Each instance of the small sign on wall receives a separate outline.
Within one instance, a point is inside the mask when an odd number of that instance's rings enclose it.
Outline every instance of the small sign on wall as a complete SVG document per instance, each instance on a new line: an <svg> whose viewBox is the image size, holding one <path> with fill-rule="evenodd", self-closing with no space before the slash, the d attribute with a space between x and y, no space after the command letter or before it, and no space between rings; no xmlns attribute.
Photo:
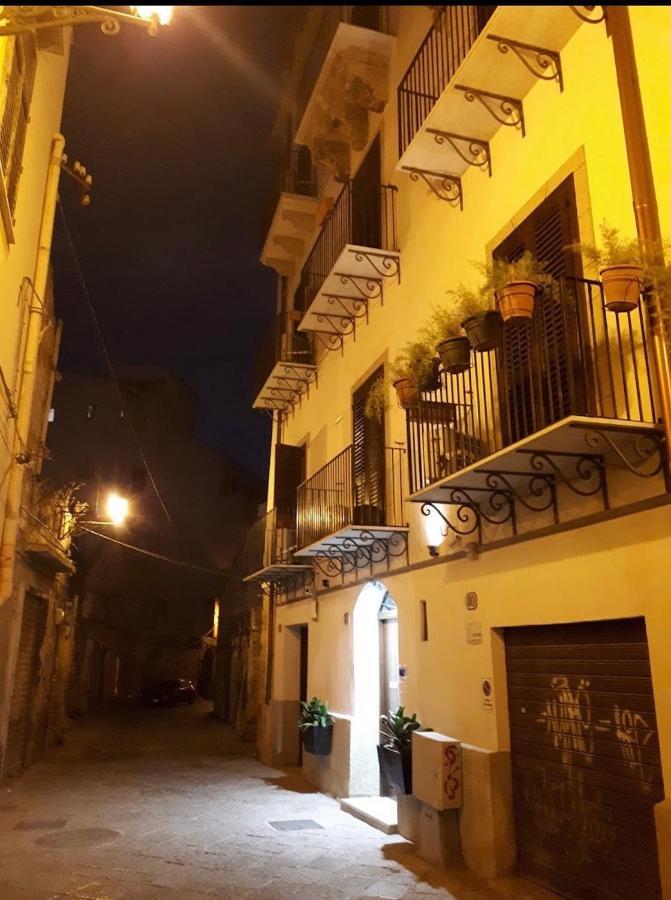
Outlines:
<svg viewBox="0 0 671 900"><path fill-rule="evenodd" d="M480 622L466 622L466 636L467 644L474 645L482 644L483 639L482 634L482 627Z"/></svg>
<svg viewBox="0 0 671 900"><path fill-rule="evenodd" d="M477 609L478 605L478 597L477 593L473 592L468 592L465 596L465 603L466 609L471 611Z"/></svg>
<svg viewBox="0 0 671 900"><path fill-rule="evenodd" d="M493 687L491 678L483 678L481 684L482 700L483 708L487 710L493 710Z"/></svg>

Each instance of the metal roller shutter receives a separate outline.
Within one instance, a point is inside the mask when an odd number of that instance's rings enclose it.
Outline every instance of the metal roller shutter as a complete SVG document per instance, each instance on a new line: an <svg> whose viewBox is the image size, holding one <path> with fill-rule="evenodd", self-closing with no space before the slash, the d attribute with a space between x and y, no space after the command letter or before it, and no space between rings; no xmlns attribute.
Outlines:
<svg viewBox="0 0 671 900"><path fill-rule="evenodd" d="M8 730L6 762L6 774L11 775L18 774L28 762L26 756L30 734L30 721L32 706L39 678L40 653L45 631L47 608L47 602L36 595L26 592L24 599L19 647L15 671Z"/></svg>
<svg viewBox="0 0 671 900"><path fill-rule="evenodd" d="M661 897L653 806L664 797L654 700L644 619L506 629L506 649L515 819L519 872L567 896L587 900L644 899Z"/></svg>

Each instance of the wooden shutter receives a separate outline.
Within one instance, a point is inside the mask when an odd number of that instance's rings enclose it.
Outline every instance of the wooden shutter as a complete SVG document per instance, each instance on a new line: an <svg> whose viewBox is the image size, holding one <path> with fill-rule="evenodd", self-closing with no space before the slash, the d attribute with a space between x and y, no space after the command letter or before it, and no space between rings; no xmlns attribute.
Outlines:
<svg viewBox="0 0 671 900"><path fill-rule="evenodd" d="M356 391L353 396L352 416L353 426L352 455L352 476L354 511L354 524L365 525L383 524L385 517L385 450L384 417L382 421L365 416L366 401L374 383L384 376L384 370L381 366Z"/></svg>
<svg viewBox="0 0 671 900"><path fill-rule="evenodd" d="M0 158L4 175L7 198L11 211L14 212L17 197L19 177L21 173L37 60L35 40L32 35L21 35L15 39L11 52L11 60L5 104L0 129Z"/></svg>
<svg viewBox="0 0 671 900"><path fill-rule="evenodd" d="M657 852L654 807L664 796L654 697L644 619L633 619L505 629L515 825L519 871L565 896L589 900L650 900L661 897Z"/></svg>
<svg viewBox="0 0 671 900"><path fill-rule="evenodd" d="M277 528L296 528L297 493L298 486L305 478L305 448L278 443L275 447L274 496L274 505L277 512Z"/></svg>
<svg viewBox="0 0 671 900"><path fill-rule="evenodd" d="M577 328L572 327L577 313L577 292L565 290L562 297L557 289L539 293L532 321L513 321L505 324L501 360L503 389L501 399L505 443L512 443L584 407L584 384L574 385L569 377L569 369L576 374L581 368L570 363L578 357ZM577 237L577 217L572 176L547 197L494 252L494 258L515 261L526 251L530 251L547 266L549 272L555 279L578 276L576 254L567 248Z"/></svg>
<svg viewBox="0 0 671 900"><path fill-rule="evenodd" d="M382 248L382 213L380 140L378 135L371 146L352 183L352 233L351 242L356 245L377 248Z"/></svg>

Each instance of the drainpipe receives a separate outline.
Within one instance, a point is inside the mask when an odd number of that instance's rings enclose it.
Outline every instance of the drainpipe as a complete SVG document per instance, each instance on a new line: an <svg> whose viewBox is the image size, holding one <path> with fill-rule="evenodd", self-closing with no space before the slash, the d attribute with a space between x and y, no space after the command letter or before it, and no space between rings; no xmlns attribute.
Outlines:
<svg viewBox="0 0 671 900"><path fill-rule="evenodd" d="M61 165L65 143L64 137L56 133L52 140L51 152L47 173L30 305L26 344L17 407L17 415L13 445L14 449L9 476L4 525L0 550L0 607L11 597L14 589L16 551L25 471L31 464L29 443L38 357L43 321L43 304L46 293Z"/></svg>
<svg viewBox="0 0 671 900"><path fill-rule="evenodd" d="M621 108L636 224L644 265L649 267L664 266L663 244L653 174L636 63L628 6L605 6L608 33L611 37ZM660 397L667 457L666 470L668 474L668 454L671 450L671 365L669 359L668 325L663 314L665 307L671 311L668 285L664 283L645 290L653 345L653 353Z"/></svg>

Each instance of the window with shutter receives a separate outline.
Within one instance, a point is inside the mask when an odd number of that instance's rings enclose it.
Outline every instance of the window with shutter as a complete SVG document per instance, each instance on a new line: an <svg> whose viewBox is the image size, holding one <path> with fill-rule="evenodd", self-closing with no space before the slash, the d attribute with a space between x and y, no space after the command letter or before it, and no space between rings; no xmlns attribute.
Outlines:
<svg viewBox="0 0 671 900"><path fill-rule="evenodd" d="M539 294L532 319L505 323L501 360L501 404L505 443L512 443L584 407L584 384L569 385L569 370L572 357L578 357L577 328L572 327L577 311L577 296L566 290L561 298L559 291L552 289ZM573 180L570 176L530 214L494 252L494 259L516 260L526 251L530 251L547 266L549 272L555 279L578 276L576 254L567 247L577 239L577 218ZM581 371L581 366L572 366L574 372Z"/></svg>
<svg viewBox="0 0 671 900"><path fill-rule="evenodd" d="M385 523L385 440L384 417L380 421L375 417L368 417L365 413L366 403L371 390L376 381L383 377L384 369L380 366L353 395L352 417L353 425L352 456L352 476L354 511L354 524L371 526Z"/></svg>
<svg viewBox="0 0 671 900"><path fill-rule="evenodd" d="M296 529L297 494L298 487L305 478L305 447L282 444L276 444L275 449L274 495L274 505L277 512L277 528Z"/></svg>
<svg viewBox="0 0 671 900"><path fill-rule="evenodd" d="M382 247L382 213L380 140L378 135L371 146L352 183L352 206L351 210L352 244L370 247Z"/></svg>
<svg viewBox="0 0 671 900"><path fill-rule="evenodd" d="M37 53L34 35L19 35L14 41L8 55L8 66L9 70L4 108L0 125L0 159L8 205L13 215L15 208L21 171L37 62Z"/></svg>

